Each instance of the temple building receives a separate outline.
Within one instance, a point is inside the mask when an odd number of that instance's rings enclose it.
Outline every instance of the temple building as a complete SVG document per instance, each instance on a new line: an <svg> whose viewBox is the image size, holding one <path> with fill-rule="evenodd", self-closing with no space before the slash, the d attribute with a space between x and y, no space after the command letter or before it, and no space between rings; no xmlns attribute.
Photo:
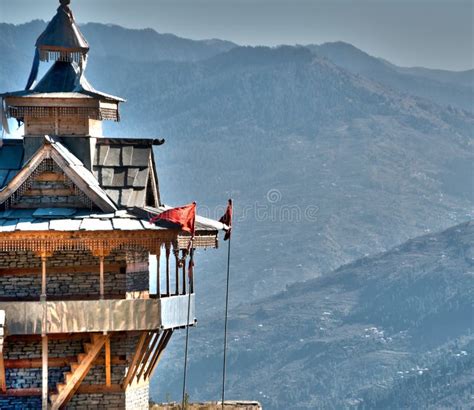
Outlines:
<svg viewBox="0 0 474 410"><path fill-rule="evenodd" d="M89 46L74 19L68 0L61 0L57 13L38 39L32 71L25 90L1 94L3 115L24 124L24 137L0 139L0 408L37 409L82 408L149 409L149 382L174 331L195 324L195 298L192 280L187 280L190 234L171 222L150 223L150 217L167 210L160 195L156 157L164 149L163 140L106 138L102 134L102 120L120 121L119 107L123 99L95 90L87 80L85 74ZM213 220L196 217L196 231L192 249L217 247L219 231L227 227ZM39 64L52 65L42 79L36 80ZM150 273L150 261L156 258L158 262Z"/></svg>

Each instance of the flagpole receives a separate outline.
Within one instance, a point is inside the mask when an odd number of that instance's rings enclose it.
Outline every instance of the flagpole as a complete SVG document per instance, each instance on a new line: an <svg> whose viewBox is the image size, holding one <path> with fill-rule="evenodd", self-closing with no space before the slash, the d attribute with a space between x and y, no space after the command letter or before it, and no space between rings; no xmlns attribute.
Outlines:
<svg viewBox="0 0 474 410"><path fill-rule="evenodd" d="M231 244L231 235L228 240L228 244L227 267L227 274L226 293L225 316L224 341L224 352L223 363L222 386L222 409L224 409L225 397L226 368L227 350L227 342L228 320L229 293L230 271Z"/></svg>
<svg viewBox="0 0 474 410"><path fill-rule="evenodd" d="M193 266L194 249L193 248L193 237L190 243L190 265L188 271L188 296L187 317L186 330L185 353L184 371L183 378L182 405L180 409L185 410L186 392L187 367L188 354L189 334L190 309L191 303L191 295L192 291L191 282L191 272L189 272L189 269L194 269Z"/></svg>

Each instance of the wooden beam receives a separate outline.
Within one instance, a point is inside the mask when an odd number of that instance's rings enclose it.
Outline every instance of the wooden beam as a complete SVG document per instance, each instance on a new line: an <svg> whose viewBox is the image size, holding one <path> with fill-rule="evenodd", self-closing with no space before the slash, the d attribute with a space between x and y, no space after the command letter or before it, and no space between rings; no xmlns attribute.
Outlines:
<svg viewBox="0 0 474 410"><path fill-rule="evenodd" d="M36 181L49 182L66 181L66 177L65 174L61 173L51 172L44 172L34 177L35 182Z"/></svg>
<svg viewBox="0 0 474 410"><path fill-rule="evenodd" d="M6 382L5 368L3 351L1 352L0 353L0 391L1 393L5 393L7 389Z"/></svg>
<svg viewBox="0 0 474 410"><path fill-rule="evenodd" d="M165 245L166 249L166 296L170 296L170 246L168 243Z"/></svg>
<svg viewBox="0 0 474 410"><path fill-rule="evenodd" d="M82 333L67 333L49 334L49 340L80 340L89 339L91 334L86 332ZM30 341L39 342L41 341L41 335L9 335L6 340L7 344L11 342L17 341L30 342ZM140 331L127 332L129 336L139 335L143 332ZM110 335L114 334L114 332L109 332Z"/></svg>
<svg viewBox="0 0 474 410"><path fill-rule="evenodd" d="M99 277L100 283L100 299L103 300L104 298L105 289L104 276L104 256L100 256L99 258L100 270L99 268L100 274L100 279Z"/></svg>
<svg viewBox="0 0 474 410"><path fill-rule="evenodd" d="M79 364L78 368L72 372L70 379L68 379L68 375L66 375L66 383L64 387L60 389L58 395L51 395L51 403L52 401L51 409L56 410L64 408L75 393L93 365L93 363L103 348L105 343L110 336L100 336L96 338L94 342L90 347L84 359Z"/></svg>
<svg viewBox="0 0 474 410"><path fill-rule="evenodd" d="M146 352L141 361L140 366L140 370L137 374L137 380L138 382L145 371L145 369L150 357L151 357L160 339L160 335L157 331L153 336L153 339L148 347Z"/></svg>
<svg viewBox="0 0 474 410"><path fill-rule="evenodd" d="M173 330L170 329L165 331L160 342L160 344L156 350L154 356L150 362L148 368L145 373L144 378L145 380L153 375L153 373L157 365L158 364L162 354L166 348L173 333Z"/></svg>
<svg viewBox="0 0 474 410"><path fill-rule="evenodd" d="M42 358L33 358L31 359L5 359L4 362L5 369L25 369L42 368ZM48 357L48 364L49 368L57 368L69 366L73 362L77 361L77 356L68 356L66 357ZM120 355L116 356L110 356L110 365L123 365L127 364L127 360L125 355ZM98 357L94 362L94 366L104 366L106 363L105 359ZM49 337L51 340L51 335Z"/></svg>
<svg viewBox="0 0 474 410"><path fill-rule="evenodd" d="M106 386L110 387L111 385L111 353L110 342L110 338L106 340L105 347L105 364L106 382Z"/></svg>
<svg viewBox="0 0 474 410"><path fill-rule="evenodd" d="M121 385L117 384L112 384L111 386L107 386L102 384L92 385L87 384L86 386L82 384L77 390L76 394L90 394L111 393L109 394L118 393L122 393L124 390ZM4 396L17 397L40 396L43 394L41 388L23 388L21 389L7 389L5 393L0 393L0 397Z"/></svg>
<svg viewBox="0 0 474 410"><path fill-rule="evenodd" d="M24 192L23 195L28 197L47 196L74 196L74 190L69 188L69 189L47 188L43 188L45 189L30 189Z"/></svg>
<svg viewBox="0 0 474 410"><path fill-rule="evenodd" d="M42 300L46 300L47 283L46 272L47 254L42 252L41 256L42 272L42 278L41 295Z"/></svg>
<svg viewBox="0 0 474 410"><path fill-rule="evenodd" d="M78 389L76 393L77 394L89 394L112 393L122 393L124 390L121 385L117 384L111 384L110 386L104 385L98 385L92 384L94 385L81 385Z"/></svg>
<svg viewBox="0 0 474 410"><path fill-rule="evenodd" d="M179 295L180 291L180 290L179 281L180 283L179 274L180 261L179 254L179 249L175 249L173 252L175 256L175 295Z"/></svg>
<svg viewBox="0 0 474 410"><path fill-rule="evenodd" d="M160 271L161 253L161 249L159 246L156 254L157 260L156 281L157 290L156 293L158 298L162 297L161 296L161 286L160 281L161 283Z"/></svg>
<svg viewBox="0 0 474 410"><path fill-rule="evenodd" d="M56 274L87 273L99 273L100 266L98 265L67 266L62 267L60 266L52 266L48 267L48 272L52 274ZM41 267L33 267L29 268L0 268L0 275L26 275L41 274ZM126 267L125 263L121 264L117 263L115 264L104 264L104 271L108 273L115 273Z"/></svg>
<svg viewBox="0 0 474 410"><path fill-rule="evenodd" d="M144 331L141 335L136 347L134 355L132 361L129 366L124 380L122 385L125 389L129 383L132 379L133 374L134 376L134 371L139 362L139 359L144 346L146 341L148 337L148 332Z"/></svg>

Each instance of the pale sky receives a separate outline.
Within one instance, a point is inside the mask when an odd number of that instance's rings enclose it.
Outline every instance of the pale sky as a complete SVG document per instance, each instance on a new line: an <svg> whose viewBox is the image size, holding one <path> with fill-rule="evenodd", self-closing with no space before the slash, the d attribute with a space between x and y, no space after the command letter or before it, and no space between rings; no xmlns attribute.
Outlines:
<svg viewBox="0 0 474 410"><path fill-rule="evenodd" d="M329 41L346 41L373 55L385 58L399 65L462 70L474 67L473 41L474 1L470 0L72 0L72 7L79 22L95 22L110 23L132 28L152 28L162 33L171 33L191 39L218 38L230 40L243 45L264 45L321 43ZM18 24L34 19L49 20L53 15L59 0L0 0L0 21Z"/></svg>

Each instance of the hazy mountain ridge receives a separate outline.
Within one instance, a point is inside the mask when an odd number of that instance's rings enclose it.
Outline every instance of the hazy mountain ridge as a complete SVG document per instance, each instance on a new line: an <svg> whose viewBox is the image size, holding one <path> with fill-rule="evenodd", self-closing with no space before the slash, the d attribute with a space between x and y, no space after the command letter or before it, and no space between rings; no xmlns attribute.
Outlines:
<svg viewBox="0 0 474 410"><path fill-rule="evenodd" d="M418 67L410 68L400 67L381 59L371 56L351 45L343 42L336 42L319 45L309 45L308 48L318 55L325 57L337 65L355 74L361 75L391 88L434 101L441 105L451 105L474 113L474 69L461 72L453 72L445 70L434 70Z"/></svg>
<svg viewBox="0 0 474 410"><path fill-rule="evenodd" d="M351 263L318 278L289 286L286 291L250 305L243 304L230 313L230 342L229 389L234 397L244 394L259 398L267 408L277 409L352 408L425 408L444 406L452 408L470 408L474 403L472 380L474 349L473 325L474 273L474 223L465 223L442 232L417 238L387 252ZM191 398L217 397L219 393L220 337L210 340L205 328L199 326L192 330L190 371L192 376ZM156 378L161 382L156 395L174 390L180 379L179 362L172 365L167 361L167 366L159 371L167 374L167 380Z"/></svg>

